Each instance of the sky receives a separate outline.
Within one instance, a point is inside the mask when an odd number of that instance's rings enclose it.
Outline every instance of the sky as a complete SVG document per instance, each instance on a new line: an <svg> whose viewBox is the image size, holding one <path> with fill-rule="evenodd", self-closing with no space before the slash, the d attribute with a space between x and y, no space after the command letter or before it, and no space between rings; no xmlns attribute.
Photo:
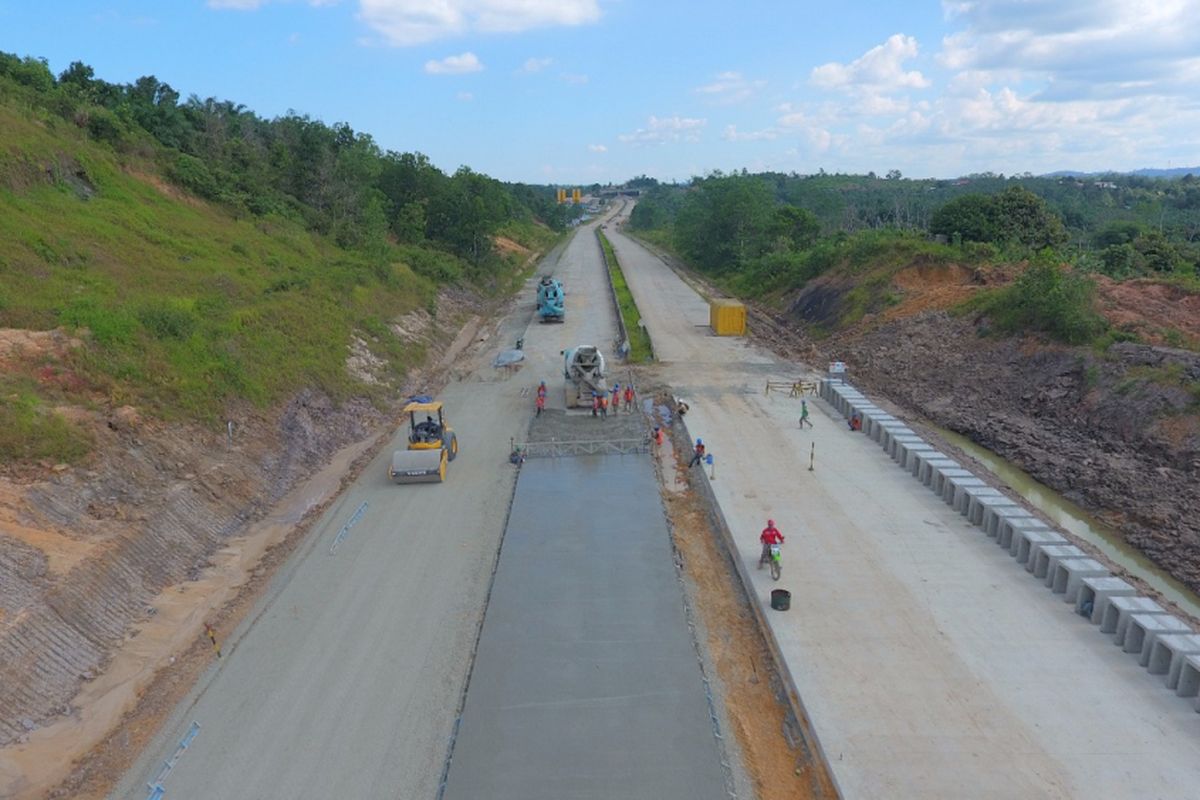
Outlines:
<svg viewBox="0 0 1200 800"><path fill-rule="evenodd" d="M1200 165L1200 0L736 0L55 0L0 0L0 51L46 59L56 74L78 59L92 66L98 78L121 84L152 74L182 94L239 102L266 118L294 111L370 134L383 149L425 154L446 172L463 165L506 181L565 184L618 183L643 173L667 182L720 171L900 173L907 177L949 177L987 171L1008 174Z"/></svg>

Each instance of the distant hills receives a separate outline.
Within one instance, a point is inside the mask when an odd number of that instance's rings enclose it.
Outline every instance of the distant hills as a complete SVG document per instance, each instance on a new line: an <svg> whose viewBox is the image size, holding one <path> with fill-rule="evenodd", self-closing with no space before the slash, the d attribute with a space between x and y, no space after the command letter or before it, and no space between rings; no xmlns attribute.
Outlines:
<svg viewBox="0 0 1200 800"><path fill-rule="evenodd" d="M1083 172L1067 170L1052 172L1042 176L1051 178L1060 177L1092 178L1105 176L1120 175L1156 178L1166 178L1170 179L1181 178L1189 174L1200 176L1200 166L1193 167L1167 168L1146 168L1125 172L1112 171L1090 172Z"/></svg>

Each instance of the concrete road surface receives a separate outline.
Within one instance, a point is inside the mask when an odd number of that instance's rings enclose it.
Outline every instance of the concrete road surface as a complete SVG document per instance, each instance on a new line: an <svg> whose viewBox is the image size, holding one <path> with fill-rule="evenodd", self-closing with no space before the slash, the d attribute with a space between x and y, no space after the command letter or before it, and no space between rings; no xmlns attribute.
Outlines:
<svg viewBox="0 0 1200 800"><path fill-rule="evenodd" d="M146 785L195 719L202 729L164 782L167 798L318 799L349 797L431 798L436 794L514 484L515 472L507 462L510 437L523 438L533 409L532 387L541 379L561 387L561 348L582 342L608 345L616 333L601 256L589 225L578 232L553 270L567 285L567 317L564 325L531 325L536 277L529 282L496 338L480 351L474 372L440 394L462 449L443 484L394 486L386 478L392 447L386 448L315 526L309 541L277 577L224 660L213 667L115 791L115 797L143 800ZM510 379L489 367L492 356L524 335L527 365ZM363 515L331 556L332 538L365 502ZM562 391L550 393L550 406L562 405ZM404 447L404 433L399 433L393 446Z"/></svg>
<svg viewBox="0 0 1200 800"><path fill-rule="evenodd" d="M798 430L799 400L762 392L766 376L794 380L806 371L737 340L711 337L703 301L657 259L609 225L608 232L664 367L663 375L692 405L686 421L692 434L702 436L716 460L715 494L737 540L740 557L752 570L759 556L758 533L772 516L787 537L781 586L792 591L791 612L765 612L841 789L848 798L1174 798L1200 796L1200 716L1172 692L1031 576L996 545L898 467L876 446L811 397L815 429ZM755 570L755 590L765 605L774 583ZM810 447L815 444L816 470L808 472Z"/></svg>
<svg viewBox="0 0 1200 800"><path fill-rule="evenodd" d="M658 487L649 454L529 459L522 469L480 640L444 800L611 800L729 800L694 643L686 619Z"/></svg>

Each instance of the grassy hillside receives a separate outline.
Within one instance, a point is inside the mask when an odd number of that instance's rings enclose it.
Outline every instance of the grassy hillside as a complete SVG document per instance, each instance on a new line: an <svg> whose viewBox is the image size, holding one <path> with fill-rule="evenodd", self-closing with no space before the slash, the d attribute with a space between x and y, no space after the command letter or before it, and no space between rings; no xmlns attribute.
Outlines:
<svg viewBox="0 0 1200 800"><path fill-rule="evenodd" d="M526 257L497 254L486 281L460 257L430 244L386 245L371 251L340 246L293 215L270 213L257 216L200 199L170 183L158 167L163 153L149 144L124 153L92 138L76 124L27 104L27 94L0 89L0 329L69 330L83 343L57 352L0 354L0 462L31 459L73 460L87 452L89 438L84 427L69 422L69 406L133 405L164 419L219 420L228 401L241 398L266 407L309 385L340 399L352 394L384 395L389 387L361 385L345 369L349 343L357 335L386 366L384 373L397 378L424 354L388 328L389 321L418 307L432 308L439 283L473 280L479 285L503 287ZM529 219L510 220L501 233L519 244L542 249L557 236Z"/></svg>

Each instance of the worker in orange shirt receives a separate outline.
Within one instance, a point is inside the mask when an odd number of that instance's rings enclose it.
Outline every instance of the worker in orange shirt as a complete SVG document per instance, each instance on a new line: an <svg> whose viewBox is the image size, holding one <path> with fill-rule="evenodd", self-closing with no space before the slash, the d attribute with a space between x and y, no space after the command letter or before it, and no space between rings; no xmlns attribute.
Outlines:
<svg viewBox="0 0 1200 800"><path fill-rule="evenodd" d="M535 403L536 409L536 414L534 415L540 417L545 408L545 396L543 393L539 393L536 397Z"/></svg>
<svg viewBox="0 0 1200 800"><path fill-rule="evenodd" d="M627 413L632 413L635 394L631 384L627 384L624 390L624 399L625 409Z"/></svg>

